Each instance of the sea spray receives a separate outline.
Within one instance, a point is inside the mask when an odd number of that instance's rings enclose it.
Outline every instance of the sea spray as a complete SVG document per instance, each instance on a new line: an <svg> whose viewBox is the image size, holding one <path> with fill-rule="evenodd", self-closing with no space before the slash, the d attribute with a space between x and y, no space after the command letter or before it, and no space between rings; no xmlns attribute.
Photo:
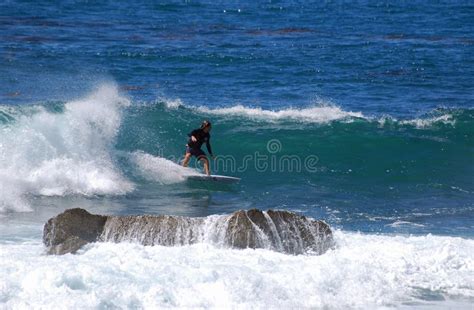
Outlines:
<svg viewBox="0 0 474 310"><path fill-rule="evenodd" d="M122 110L130 104L129 100L121 96L114 85L103 85L84 98L66 103L61 111L50 111L40 106L35 106L30 109L31 113L16 115L15 121L10 121L0 127L0 182L2 191L7 191L8 186L13 185L15 191L8 191L9 195L0 195L0 211L12 210L19 211L27 209L26 196L31 195L62 196L72 194L92 195L101 194L123 194L133 189L133 184L127 180L116 166L111 151L112 146L115 141L122 119Z"/></svg>
<svg viewBox="0 0 474 310"><path fill-rule="evenodd" d="M199 174L196 170L190 168L184 167L173 161L159 156L154 156L141 151L136 151L130 154L130 160L135 166L137 172L144 178L149 181L164 184L171 184L185 181L187 176Z"/></svg>

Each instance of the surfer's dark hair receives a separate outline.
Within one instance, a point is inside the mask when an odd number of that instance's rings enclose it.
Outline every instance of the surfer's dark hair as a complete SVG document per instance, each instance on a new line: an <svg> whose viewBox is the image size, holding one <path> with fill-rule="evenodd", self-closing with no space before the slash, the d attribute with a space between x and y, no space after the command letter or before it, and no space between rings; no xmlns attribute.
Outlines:
<svg viewBox="0 0 474 310"><path fill-rule="evenodd" d="M211 122L208 120L204 120L201 124L201 129L203 129L207 127L211 127Z"/></svg>

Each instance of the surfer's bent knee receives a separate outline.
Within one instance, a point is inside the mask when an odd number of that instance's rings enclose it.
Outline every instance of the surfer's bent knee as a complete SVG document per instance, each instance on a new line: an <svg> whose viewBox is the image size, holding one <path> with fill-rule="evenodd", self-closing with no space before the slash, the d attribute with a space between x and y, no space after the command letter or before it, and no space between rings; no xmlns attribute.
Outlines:
<svg viewBox="0 0 474 310"><path fill-rule="evenodd" d="M207 156L203 155L199 155L198 158L200 161L208 162L208 160Z"/></svg>

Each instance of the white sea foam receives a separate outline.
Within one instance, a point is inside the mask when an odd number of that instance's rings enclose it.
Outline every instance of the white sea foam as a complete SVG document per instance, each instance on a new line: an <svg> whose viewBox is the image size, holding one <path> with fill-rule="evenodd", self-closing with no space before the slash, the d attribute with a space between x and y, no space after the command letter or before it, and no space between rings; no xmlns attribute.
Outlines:
<svg viewBox="0 0 474 310"><path fill-rule="evenodd" d="M208 114L215 115L226 115L246 117L257 120L290 120L308 122L325 123L337 120L349 120L353 118L365 118L361 112L351 112L345 111L336 106L317 106L299 109L295 108L291 108L278 110L266 110L258 107L254 108L238 105L236 106L220 108L197 107L198 111Z"/></svg>
<svg viewBox="0 0 474 310"><path fill-rule="evenodd" d="M424 128L429 127L436 123L440 123L447 124L454 126L456 122L451 114L444 114L439 116L421 119L419 118L411 120L404 120L399 122L402 124L407 124L415 126L417 128Z"/></svg>
<svg viewBox="0 0 474 310"><path fill-rule="evenodd" d="M350 122L356 119L364 119L368 121L374 121L383 126L388 122L396 122L402 125L409 125L420 129L427 128L438 123L454 126L456 121L451 113L445 113L441 115L431 117L408 119L400 119L390 116L372 116L366 115L361 112L346 111L337 105L322 102L317 105L303 108L286 108L271 110L258 107L248 107L240 104L232 106L212 108L204 106L188 106L179 99L173 99L161 98L160 100L168 109L175 109L182 106L193 109L205 114L220 116L243 117L257 121L281 122L282 121L294 121L308 123L328 123L334 121L341 121Z"/></svg>
<svg viewBox="0 0 474 310"><path fill-rule="evenodd" d="M206 244L177 247L148 247L127 243L117 244L105 243L88 245L76 255L52 256L42 255L44 249L39 242L32 244L0 244L0 302L6 308L149 308L177 307L220 308L275 308L282 309L305 308L328 308L332 309L396 307L416 306L470 308L474 299L474 240L453 237L427 236L414 237L369 235L341 232L336 232L335 236L338 247L320 256L286 255L266 250L233 250L217 248Z"/></svg>
<svg viewBox="0 0 474 310"><path fill-rule="evenodd" d="M122 194L131 190L133 186L116 167L110 153L111 147L118 132L122 117L122 109L131 103L119 94L116 87L112 85L103 85L87 97L66 103L62 112L51 112L41 107L36 107L35 112L18 115L16 120L0 127L0 212L8 210L23 211L28 208L26 195L56 195L79 194L89 195L102 194Z"/></svg>
<svg viewBox="0 0 474 310"><path fill-rule="evenodd" d="M163 184L171 184L185 181L188 176L198 174L198 172L190 168L184 167L170 160L158 156L154 156L141 151L136 151L131 154L131 160L135 165L140 175L149 181L156 182Z"/></svg>
<svg viewBox="0 0 474 310"><path fill-rule="evenodd" d="M174 99L162 98L161 100L164 102L166 107L170 109L176 109L182 106L184 106L183 105L182 101L178 98L179 99Z"/></svg>
<svg viewBox="0 0 474 310"><path fill-rule="evenodd" d="M396 221L390 224L387 224L387 226L394 227L394 228L404 226L411 226L420 227L424 227L425 225L417 223L410 222L408 221L396 220Z"/></svg>

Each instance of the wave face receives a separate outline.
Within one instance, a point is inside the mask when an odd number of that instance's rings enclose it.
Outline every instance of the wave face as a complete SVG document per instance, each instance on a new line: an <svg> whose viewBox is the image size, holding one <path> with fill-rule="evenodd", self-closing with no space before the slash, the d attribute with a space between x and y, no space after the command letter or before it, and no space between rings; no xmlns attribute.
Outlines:
<svg viewBox="0 0 474 310"><path fill-rule="evenodd" d="M297 109L268 110L243 106L217 107L191 106L177 100L160 99L156 102L137 105L125 120L117 148L126 151L140 149L149 163L162 157L178 160L183 154L186 134L199 125L201 119L210 119L213 123L212 142L215 153L222 156L221 160L213 161L214 173L241 177L243 194L237 197L250 205L271 208L275 206L293 207L314 217L330 218L346 227L376 231L430 232L449 233L457 231L467 235L473 227L465 219L472 219L474 185L472 181L474 150L474 109L438 109L412 119L400 119L387 115L379 116L344 110L328 103ZM440 221L439 217L449 218L456 223L457 228ZM160 179L164 170L149 173ZM133 130L140 121L141 131ZM259 166L258 157L263 157L263 164Z"/></svg>
<svg viewBox="0 0 474 310"><path fill-rule="evenodd" d="M238 191L228 192L225 199L232 208L225 211L241 209L242 205L269 208L290 206L313 217L333 218L336 222L356 229L377 223L371 230L393 231L446 232L451 229L434 218L445 215L463 223L457 227L467 234L471 226L461 219L472 214L474 138L474 111L469 109L439 109L414 119L398 119L388 116L366 115L357 111L346 111L340 107L321 102L316 106L270 110L240 106L214 108L187 105L179 100L160 99L154 102L132 102L120 93L115 85L106 84L82 99L62 103L58 102L24 106L0 106L0 157L2 164L0 170L1 197L0 212L29 210L35 197L80 195L88 197L130 194L141 197L151 197L147 202L157 205L183 205L196 200L198 190L186 183L187 176L197 173L193 160L191 168L183 168L178 163L182 157L187 134L206 118L213 122L212 142L215 153L221 157L211 163L214 174L234 175L243 178Z"/></svg>

